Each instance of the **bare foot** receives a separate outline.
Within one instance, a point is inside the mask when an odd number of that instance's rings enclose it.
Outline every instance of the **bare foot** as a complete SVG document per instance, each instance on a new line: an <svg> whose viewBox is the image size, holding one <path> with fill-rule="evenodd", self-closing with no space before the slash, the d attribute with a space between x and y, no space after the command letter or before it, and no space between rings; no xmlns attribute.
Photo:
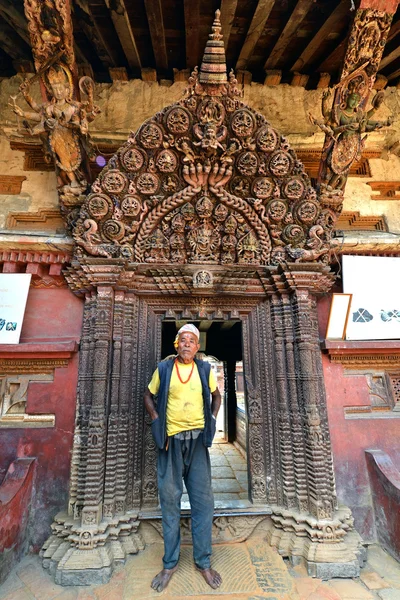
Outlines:
<svg viewBox="0 0 400 600"><path fill-rule="evenodd" d="M174 568L170 569L164 569L153 578L151 585L151 587L158 592L161 592L167 587L172 576L178 568L178 564Z"/></svg>
<svg viewBox="0 0 400 600"><path fill-rule="evenodd" d="M200 572L207 583L211 588L216 589L220 586L222 582L222 578L218 572L210 568L204 569L200 569L196 564L196 569Z"/></svg>

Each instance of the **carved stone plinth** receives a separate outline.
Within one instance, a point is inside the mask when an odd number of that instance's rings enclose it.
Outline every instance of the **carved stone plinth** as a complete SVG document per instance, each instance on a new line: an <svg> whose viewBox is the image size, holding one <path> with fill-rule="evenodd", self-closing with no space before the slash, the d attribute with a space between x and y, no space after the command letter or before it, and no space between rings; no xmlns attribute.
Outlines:
<svg viewBox="0 0 400 600"><path fill-rule="evenodd" d="M267 533L266 538L270 545L275 547L282 556L290 558L291 562L295 565L305 560L309 575L323 579L342 577L358 577L360 570L366 559L366 550L359 535L353 529L353 520L350 509L344 507L334 512L331 519L316 519L307 514L292 510L287 510L276 506L272 507L273 513L263 526Z"/></svg>
<svg viewBox="0 0 400 600"><path fill-rule="evenodd" d="M43 560L43 567L48 568L58 585L88 585L104 583L108 581L115 565L120 562L124 562L128 554L135 554L144 549L144 542L138 530L140 524L136 514L129 514L101 521L98 525L82 526L80 520L75 520L62 513L56 516L52 527L53 533L45 543L41 550L40 555Z"/></svg>

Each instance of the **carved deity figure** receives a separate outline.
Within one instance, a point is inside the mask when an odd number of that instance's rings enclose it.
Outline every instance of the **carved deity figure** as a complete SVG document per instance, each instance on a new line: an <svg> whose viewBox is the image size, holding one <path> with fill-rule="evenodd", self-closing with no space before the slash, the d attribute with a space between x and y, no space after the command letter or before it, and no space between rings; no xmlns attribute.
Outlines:
<svg viewBox="0 0 400 600"><path fill-rule="evenodd" d="M215 255L215 250L220 246L220 234L207 222L203 222L200 226L191 230L188 235L188 241L191 252L191 262L216 262L217 258Z"/></svg>
<svg viewBox="0 0 400 600"><path fill-rule="evenodd" d="M363 80L360 81L356 78L348 84L346 88L340 91L340 96L344 100L331 108L331 90L326 90L323 95L322 104L323 122L310 115L311 122L319 127L332 139L326 150L327 156L327 165L330 171L326 184L332 189L340 190L344 188L349 170L353 162L360 159L365 139L361 135L389 125L394 121L391 116L385 121L374 121L370 119L377 109L382 105L384 93L377 93L372 102L372 107L368 112L361 107L363 100L362 91L365 84Z"/></svg>
<svg viewBox="0 0 400 600"><path fill-rule="evenodd" d="M32 111L23 111L15 102L11 105L15 114L37 124L31 126L27 121L23 124L30 135L39 136L46 145L46 154L48 158L53 157L58 168L63 182L72 191L85 189L87 184L80 170L82 162L82 149L90 154L90 145L88 137L88 123L94 119L100 110L93 104L93 81L87 77L82 78L80 82L81 90L87 92L89 100L85 102L77 102L72 99L73 87L71 74L68 68L59 64L48 68L44 77L51 100L42 104L37 104L30 94L30 82L26 81L20 86L20 90Z"/></svg>

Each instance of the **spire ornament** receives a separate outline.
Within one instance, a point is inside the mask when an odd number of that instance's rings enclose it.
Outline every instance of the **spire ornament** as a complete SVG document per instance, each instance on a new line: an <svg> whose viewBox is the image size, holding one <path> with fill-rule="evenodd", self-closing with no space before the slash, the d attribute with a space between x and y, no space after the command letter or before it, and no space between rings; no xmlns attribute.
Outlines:
<svg viewBox="0 0 400 600"><path fill-rule="evenodd" d="M212 27L212 33L209 34L209 38L206 45L199 73L199 80L201 84L213 85L228 84L225 52L224 45L223 36L221 32L220 10L215 11L215 18Z"/></svg>

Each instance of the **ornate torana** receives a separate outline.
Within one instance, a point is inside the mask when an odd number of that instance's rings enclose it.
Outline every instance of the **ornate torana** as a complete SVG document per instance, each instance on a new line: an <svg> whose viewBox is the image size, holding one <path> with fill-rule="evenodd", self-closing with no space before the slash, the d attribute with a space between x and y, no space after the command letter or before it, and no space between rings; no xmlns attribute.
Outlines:
<svg viewBox="0 0 400 600"><path fill-rule="evenodd" d="M331 239L331 216L329 211L322 211L304 168L285 138L272 127L263 116L241 102L233 73L227 79L223 43L218 16L216 17L200 71L195 70L189 80L189 87L183 100L166 108L144 123L115 154L94 184L82 208L73 234L78 246L77 256L93 255L114 258L123 257L137 262L154 263L278 264L285 261L328 261Z"/></svg>

